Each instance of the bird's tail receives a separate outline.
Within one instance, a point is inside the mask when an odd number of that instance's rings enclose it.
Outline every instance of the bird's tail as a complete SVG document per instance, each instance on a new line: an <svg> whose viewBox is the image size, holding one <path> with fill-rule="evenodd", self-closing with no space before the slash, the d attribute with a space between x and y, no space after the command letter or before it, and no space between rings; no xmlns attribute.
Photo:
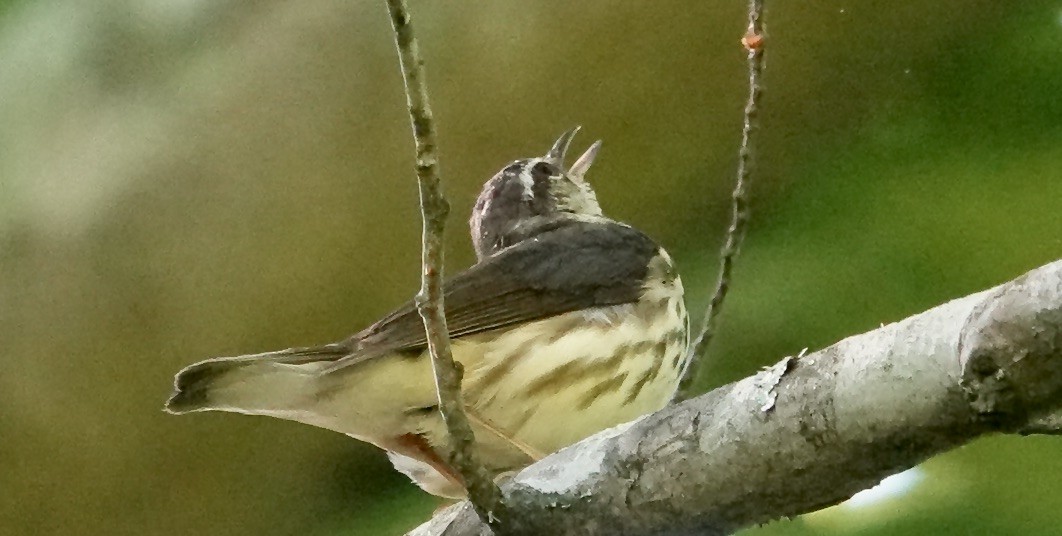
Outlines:
<svg viewBox="0 0 1062 536"><path fill-rule="evenodd" d="M347 354L348 350L337 345L315 348L300 348L261 354L210 359L188 366L176 375L174 383L175 391L165 405L166 412L176 414L212 410L231 411L249 414L288 417L313 401L318 387L317 374L337 359Z"/></svg>

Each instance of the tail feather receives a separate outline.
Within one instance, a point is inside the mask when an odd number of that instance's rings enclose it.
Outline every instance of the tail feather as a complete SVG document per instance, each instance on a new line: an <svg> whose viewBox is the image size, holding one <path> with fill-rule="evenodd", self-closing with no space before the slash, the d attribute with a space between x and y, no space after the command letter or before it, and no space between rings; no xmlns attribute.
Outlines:
<svg viewBox="0 0 1062 536"><path fill-rule="evenodd" d="M187 367L178 373L174 382L174 392L165 405L165 411L175 414L213 410L233 411L251 414L279 416L305 408L316 394L318 373L333 361L347 354L348 350L337 345L315 348L301 348L261 354L205 360Z"/></svg>

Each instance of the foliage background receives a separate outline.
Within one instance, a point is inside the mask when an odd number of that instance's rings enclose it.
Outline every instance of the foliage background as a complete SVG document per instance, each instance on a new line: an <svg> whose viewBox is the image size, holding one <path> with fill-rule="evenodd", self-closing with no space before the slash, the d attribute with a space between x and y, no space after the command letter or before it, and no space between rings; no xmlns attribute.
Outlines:
<svg viewBox="0 0 1062 536"><path fill-rule="evenodd" d="M382 454L337 434L287 422L218 413L176 419L159 411L176 369L200 358L333 341L361 328L413 293L417 285L418 229L409 127L387 19L382 2L186 0L0 0L0 481L0 534L356 535L397 533L426 518L437 504L389 469ZM1006 280L1061 256L1062 229L1062 5L1057 1L942 0L934 2L824 0L769 3L770 39L753 223L704 388L738 378L806 346L813 349ZM440 131L444 180L455 211L448 239L451 271L473 259L463 220L482 182L511 159L542 153L557 134L579 122L585 127L577 149L599 136L606 144L590 176L607 211L657 237L679 261L695 311L705 302L725 224L746 82L738 39L744 30L744 2L413 2ZM747 534L1050 534L1062 523L1062 443L1050 438L992 438L926 462L923 481L906 494L865 508L842 507L757 529Z"/></svg>

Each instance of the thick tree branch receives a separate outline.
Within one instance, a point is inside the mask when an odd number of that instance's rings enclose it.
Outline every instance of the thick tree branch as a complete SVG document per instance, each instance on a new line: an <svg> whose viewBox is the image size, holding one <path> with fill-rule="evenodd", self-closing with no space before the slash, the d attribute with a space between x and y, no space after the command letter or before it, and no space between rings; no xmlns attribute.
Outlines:
<svg viewBox="0 0 1062 536"><path fill-rule="evenodd" d="M676 399L682 400L692 396L691 387L695 384L703 365L707 348L715 332L716 320L731 284L733 266L747 229L749 219L748 190L751 179L751 168L754 145L753 135L759 110L759 102L762 91L761 79L764 66L764 39L763 0L749 0L748 13L748 30L742 41L747 51L749 91L744 112L742 135L738 156L737 178L732 195L732 212L725 243L721 251L719 272L717 282L697 335L689 348L688 367L683 373Z"/></svg>
<svg viewBox="0 0 1062 536"><path fill-rule="evenodd" d="M947 303L913 317L843 341L813 354L788 358L758 374L622 426L601 433L530 466L503 486L510 515L521 520L529 533L571 535L620 534L728 534L740 528L833 505L901 470L988 433L1059 433L1062 418L1062 261L1056 261L999 287ZM444 511L412 534L491 534L462 503Z"/></svg>
<svg viewBox="0 0 1062 536"><path fill-rule="evenodd" d="M474 435L464 411L460 392L462 373L460 365L453 360L444 310L442 286L443 276L443 234L449 206L442 193L438 171L434 125L424 78L423 64L405 0L386 0L394 32L404 81L416 148L416 167L423 224L422 237L422 286L416 297L417 306L424 322L441 412L449 434L451 450L450 464L461 474L473 504L482 519L492 522L502 516L501 494L490 475L476 459L474 448Z"/></svg>

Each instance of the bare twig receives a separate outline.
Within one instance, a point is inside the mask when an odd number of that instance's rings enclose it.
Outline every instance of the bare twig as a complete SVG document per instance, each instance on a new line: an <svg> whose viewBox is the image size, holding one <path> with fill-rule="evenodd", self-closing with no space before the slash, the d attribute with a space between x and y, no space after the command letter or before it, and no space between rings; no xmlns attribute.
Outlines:
<svg viewBox="0 0 1062 536"><path fill-rule="evenodd" d="M715 289L704 316L699 332L688 350L687 368L684 372L679 388L677 398L681 400L691 397L690 388L698 377L704 361L706 350L715 332L716 320L731 283L733 265L746 232L749 216L747 191L751 178L750 171L753 149L753 133L755 129L762 89L760 81L764 64L764 48L763 0L749 0L748 30L742 41L748 52L749 92L745 108L741 143L739 153L736 184L732 194L732 213L725 244L721 251L720 269Z"/></svg>
<svg viewBox="0 0 1062 536"><path fill-rule="evenodd" d="M484 522L491 524L502 517L501 494L490 475L478 461L474 451L474 435L464 411L460 392L462 373L460 365L453 360L445 317L442 288L443 272L443 256L442 239L449 206L442 193L438 171L434 125L424 78L423 64L405 0L386 0L394 32L404 81L416 148L416 167L423 224L422 239L422 286L416 297L417 306L424 322L441 412L449 434L451 450L450 464L461 474L471 501Z"/></svg>

